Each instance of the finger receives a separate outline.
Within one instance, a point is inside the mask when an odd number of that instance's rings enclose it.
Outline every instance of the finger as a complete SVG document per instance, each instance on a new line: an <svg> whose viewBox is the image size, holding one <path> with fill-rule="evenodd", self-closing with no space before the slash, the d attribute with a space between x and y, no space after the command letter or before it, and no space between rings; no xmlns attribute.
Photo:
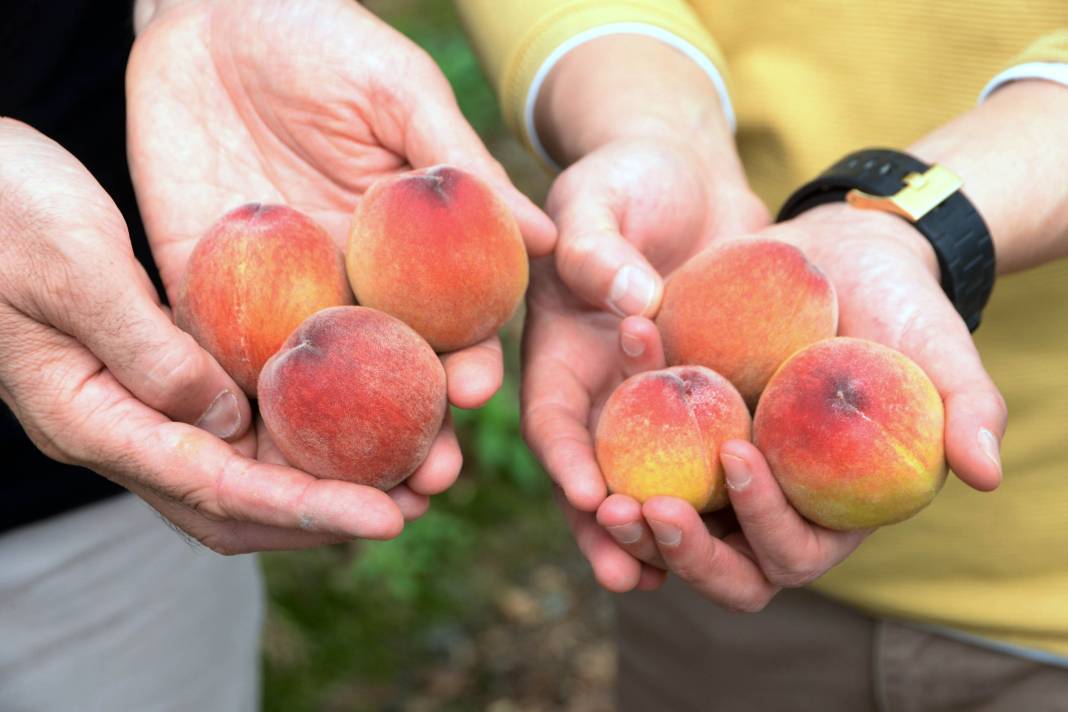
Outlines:
<svg viewBox="0 0 1068 712"><path fill-rule="evenodd" d="M662 569L666 566L655 543L652 533L642 516L641 504L630 497L618 494L612 494L599 507L596 514L596 520L612 537L621 548L640 561Z"/></svg>
<svg viewBox="0 0 1068 712"><path fill-rule="evenodd" d="M763 456L751 443L731 439L722 445L720 454L732 507L750 548L767 579L778 586L797 587L808 584L848 556L871 531L867 530L836 532L809 523L790 505L771 473Z"/></svg>
<svg viewBox="0 0 1068 712"><path fill-rule="evenodd" d="M424 495L415 493L405 483L396 486L387 493L402 514L405 521L413 521L424 515L429 507L429 498Z"/></svg>
<svg viewBox="0 0 1068 712"><path fill-rule="evenodd" d="M556 239L556 228L552 221L528 198L512 184L504 168L493 158L476 133L463 116L448 85L442 77L443 90L426 92L413 100L416 104L405 149L408 160L416 169L445 163L467 170L487 182L510 208L518 224L529 254L534 258L552 254Z"/></svg>
<svg viewBox="0 0 1068 712"><path fill-rule="evenodd" d="M449 402L458 407L468 409L482 407L500 388L503 381L503 359L501 343L497 336L493 336L483 341L467 348L441 356L446 373L447 386Z"/></svg>
<svg viewBox="0 0 1068 712"><path fill-rule="evenodd" d="M963 322L942 295L932 296L944 313L943 318L932 321L933 327L916 334L909 334L902 344L902 350L926 372L938 390L945 406L945 446L949 468L965 483L980 491L991 491L999 485L1002 477L1000 442L1004 434L1008 410L1003 398L984 368L972 338Z"/></svg>
<svg viewBox="0 0 1068 712"><path fill-rule="evenodd" d="M622 320L620 324L620 347L623 354L622 360L624 376L628 377L645 371L663 369L667 365L660 334L654 323L647 318L633 315Z"/></svg>
<svg viewBox="0 0 1068 712"><path fill-rule="evenodd" d="M577 414L575 401L551 400L547 394L540 394L524 405L522 425L525 440L556 484L561 488L569 503L581 511L592 512L601 504L607 494L603 477L597 464L592 440L585 417ZM565 384L561 383L558 390Z"/></svg>
<svg viewBox="0 0 1068 712"><path fill-rule="evenodd" d="M335 480L322 480L294 469L249 459L227 444L204 431L185 424L172 422L125 394L116 381L106 371L80 385L69 402L70 424L60 423L66 450L72 454L72 459L128 486L139 485L215 521L231 520L343 537L387 539L397 536L403 528L403 515L389 495L373 488Z"/></svg>
<svg viewBox="0 0 1068 712"><path fill-rule="evenodd" d="M749 612L760 611L778 591L778 587L767 580L755 562L724 541L712 538L695 509L683 500L667 497L654 497L643 504L643 515L653 531L661 554L670 571L705 597L728 609Z"/></svg>
<svg viewBox="0 0 1068 712"><path fill-rule="evenodd" d="M211 355L171 321L134 273L141 270L140 265L130 265L128 270L112 268L115 279L89 279L79 291L78 306L75 310L56 309L51 313L52 323L85 345L131 393L148 406L176 420L196 425L224 440L239 438L251 426L251 409L244 393Z"/></svg>
<svg viewBox="0 0 1068 712"><path fill-rule="evenodd" d="M447 412L445 423L431 447L426 459L405 483L414 493L429 496L443 492L453 485L461 472L463 460L461 451L451 421L451 416Z"/></svg>
<svg viewBox="0 0 1068 712"><path fill-rule="evenodd" d="M661 568L643 564L641 570L641 574L635 589L642 591L654 591L659 589L666 581L668 572Z"/></svg>
<svg viewBox="0 0 1068 712"><path fill-rule="evenodd" d="M349 541L347 537L280 528L245 522L220 522L210 520L182 505L160 497L145 488L134 485L131 490L158 511L166 523L176 530L179 535L204 545L217 553L225 555L236 555L264 551L282 551L309 549Z"/></svg>
<svg viewBox="0 0 1068 712"><path fill-rule="evenodd" d="M596 181L572 179L565 175L554 185L547 208L560 230L555 255L555 265L561 279L571 291L592 305L607 308L621 316L637 315L654 316L659 306L663 292L663 280L637 248L623 237L612 203L615 198Z"/></svg>
<svg viewBox="0 0 1068 712"><path fill-rule="evenodd" d="M620 593L632 590L639 584L642 574L642 564L618 546L597 522L592 514L575 509L557 492L556 497L575 538L578 547L593 569L594 575L599 584L609 591Z"/></svg>

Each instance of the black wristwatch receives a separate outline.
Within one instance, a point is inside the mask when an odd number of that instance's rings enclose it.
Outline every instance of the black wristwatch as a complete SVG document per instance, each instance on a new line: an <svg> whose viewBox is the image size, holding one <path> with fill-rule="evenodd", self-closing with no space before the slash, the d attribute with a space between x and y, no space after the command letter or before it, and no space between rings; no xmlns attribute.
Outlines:
<svg viewBox="0 0 1068 712"><path fill-rule="evenodd" d="M979 213L961 191L962 181L941 165L930 166L907 154L889 149L866 149L846 156L792 194L780 209L777 221L784 221L816 206L832 202L845 201L857 208L881 210L895 214L911 222L933 247L941 271L941 286L971 331L975 332L993 287L995 275L995 253L989 230Z"/></svg>

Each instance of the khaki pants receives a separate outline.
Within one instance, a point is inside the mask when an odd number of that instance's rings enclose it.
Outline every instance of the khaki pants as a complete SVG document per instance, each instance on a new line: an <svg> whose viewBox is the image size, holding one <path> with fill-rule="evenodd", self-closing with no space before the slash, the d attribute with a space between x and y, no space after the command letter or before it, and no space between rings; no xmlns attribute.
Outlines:
<svg viewBox="0 0 1068 712"><path fill-rule="evenodd" d="M687 712L691 711L882 712L1055 712L1068 711L1068 668L1043 664L893 622L871 618L805 590L783 591L760 615L729 614L707 602L672 578L661 592L627 594L618 598L620 649L618 691L620 712Z"/></svg>
<svg viewBox="0 0 1068 712"><path fill-rule="evenodd" d="M97 712L155 711L242 712L257 709L259 697L259 635L263 614L263 590L255 556L226 558L190 544L166 526L152 509L131 495L122 495L0 536L0 709L4 712Z"/></svg>

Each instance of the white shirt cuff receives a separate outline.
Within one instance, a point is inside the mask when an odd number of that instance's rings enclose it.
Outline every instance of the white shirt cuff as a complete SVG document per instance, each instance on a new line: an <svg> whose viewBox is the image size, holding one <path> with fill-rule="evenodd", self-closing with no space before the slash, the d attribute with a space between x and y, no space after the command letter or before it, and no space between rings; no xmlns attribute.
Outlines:
<svg viewBox="0 0 1068 712"><path fill-rule="evenodd" d="M995 76L983 89L979 97L979 103L983 102L995 91L1010 82L1027 79L1044 79L1068 86L1068 62L1030 62L1011 67Z"/></svg>
<svg viewBox="0 0 1068 712"><path fill-rule="evenodd" d="M527 93L524 109L524 127L533 149L540 159L557 171L561 167L549 156L537 134L534 117L536 102L545 80L553 68L566 54L583 44L604 36L618 34L635 34L655 38L677 49L695 62L708 75L718 95L722 109L732 131L736 128L736 118L724 78L715 65L700 49L677 35L654 25L630 22L603 25L589 29L570 38L553 50L538 69Z"/></svg>

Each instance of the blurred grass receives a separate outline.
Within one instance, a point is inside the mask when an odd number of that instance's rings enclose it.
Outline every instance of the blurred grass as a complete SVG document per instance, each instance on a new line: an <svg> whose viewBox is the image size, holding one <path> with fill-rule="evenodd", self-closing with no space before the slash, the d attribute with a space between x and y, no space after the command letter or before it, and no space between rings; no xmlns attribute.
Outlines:
<svg viewBox="0 0 1068 712"><path fill-rule="evenodd" d="M551 484L520 439L517 396L519 319L505 329L506 378L503 389L481 410L452 412L466 460L460 482L433 501L430 512L390 542L357 542L306 552L263 555L269 592L269 610L264 639L264 706L266 710L490 710L502 712L567 709L575 712L611 709L609 691L614 673L610 606L589 575L551 498ZM519 187L540 203L549 181L503 128L493 93L481 73L448 0L381 0L365 4L424 48L435 58L452 84L462 110Z"/></svg>

